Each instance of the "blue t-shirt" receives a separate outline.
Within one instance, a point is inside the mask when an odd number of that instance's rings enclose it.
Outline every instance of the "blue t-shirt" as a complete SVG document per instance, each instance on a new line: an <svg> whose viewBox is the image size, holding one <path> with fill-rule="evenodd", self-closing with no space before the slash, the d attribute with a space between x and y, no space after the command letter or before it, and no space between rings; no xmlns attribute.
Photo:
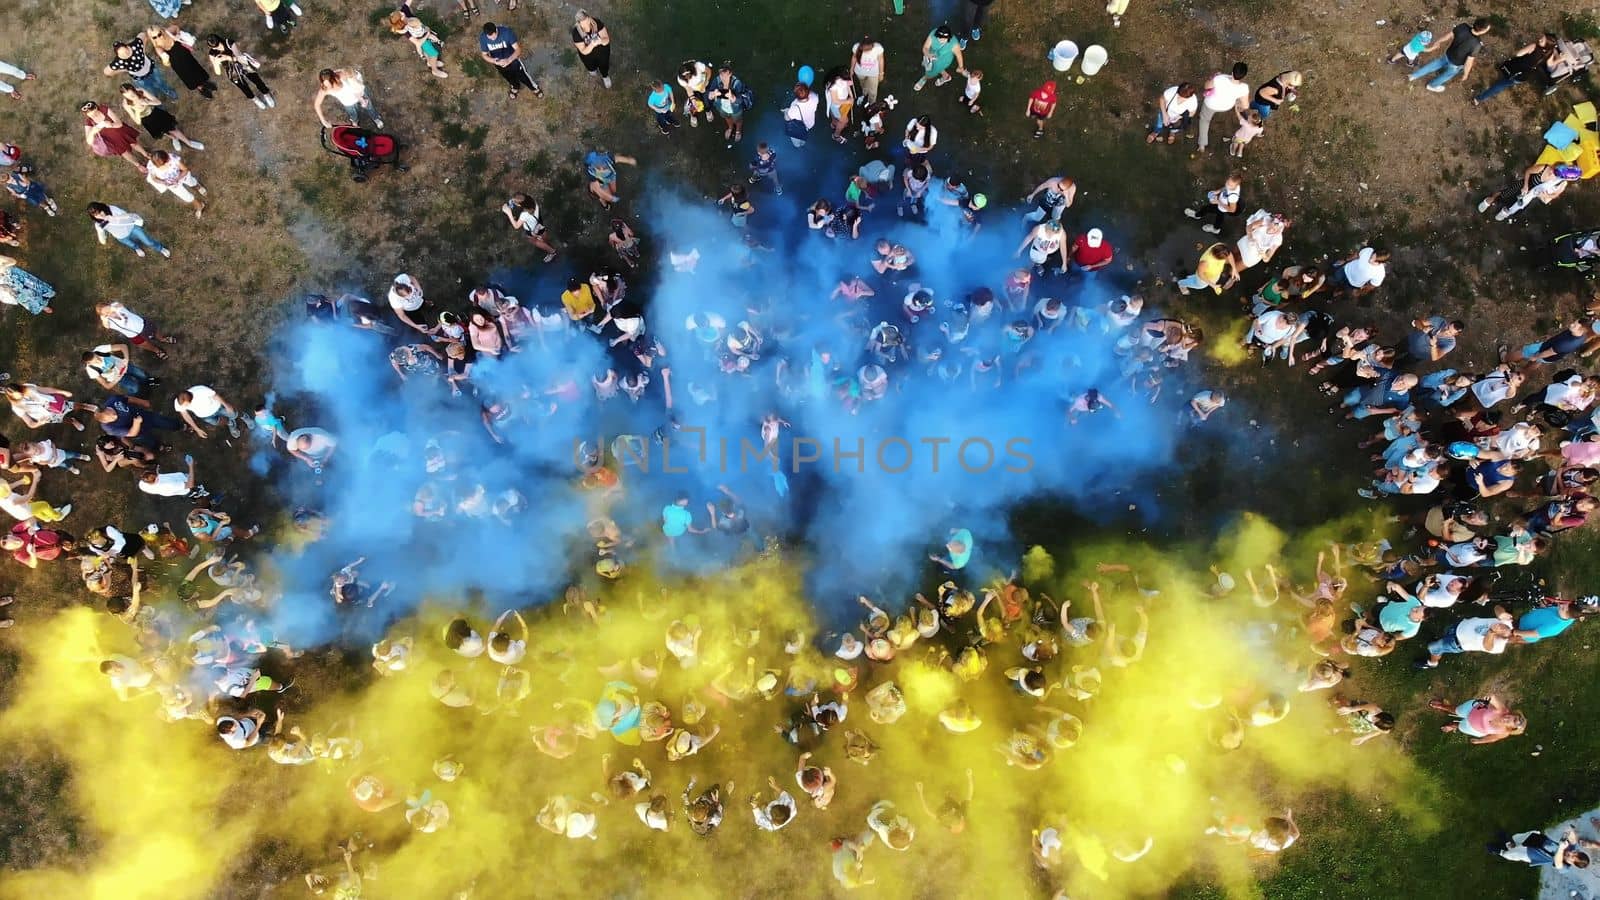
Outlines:
<svg viewBox="0 0 1600 900"><path fill-rule="evenodd" d="M1421 622L1412 621L1409 617L1411 610L1422 607L1421 601L1415 598L1391 600L1380 607L1378 614L1378 623L1383 630L1403 639L1414 637L1420 629Z"/></svg>
<svg viewBox="0 0 1600 900"><path fill-rule="evenodd" d="M669 537L677 537L685 534L692 520L692 514L687 508L674 503L664 507L662 511L662 532Z"/></svg>
<svg viewBox="0 0 1600 900"><path fill-rule="evenodd" d="M1408 338L1408 350L1413 357L1424 359L1431 357L1430 338L1447 325L1448 321L1441 316L1434 316L1425 320L1426 329L1413 329ZM1440 335L1438 339L1438 348L1443 355L1450 352L1457 346L1457 337Z"/></svg>
<svg viewBox="0 0 1600 900"><path fill-rule="evenodd" d="M1559 635L1574 624L1577 620L1560 617L1560 606L1552 606L1536 608L1524 614L1518 621L1518 629L1537 632L1537 637L1528 638L1528 643L1535 643L1541 640Z"/></svg>
<svg viewBox="0 0 1600 900"><path fill-rule="evenodd" d="M487 34L480 34L480 50L497 60L505 60L510 58L515 54L514 46L517 42L518 38L510 28L503 26L498 26L495 37L491 39Z"/></svg>
<svg viewBox="0 0 1600 900"><path fill-rule="evenodd" d="M960 529L951 537L951 541L959 541L966 547L961 553L950 552L950 560L954 569L964 568L970 560L973 550L973 538L969 529Z"/></svg>
<svg viewBox="0 0 1600 900"><path fill-rule="evenodd" d="M671 111L672 106L672 92L669 86L662 84L648 95L647 104L654 111L663 113Z"/></svg>

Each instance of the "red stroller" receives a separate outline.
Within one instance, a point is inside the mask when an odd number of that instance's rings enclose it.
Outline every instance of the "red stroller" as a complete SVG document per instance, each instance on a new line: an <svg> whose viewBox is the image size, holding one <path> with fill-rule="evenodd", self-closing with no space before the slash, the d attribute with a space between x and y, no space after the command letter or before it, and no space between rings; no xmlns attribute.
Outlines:
<svg viewBox="0 0 1600 900"><path fill-rule="evenodd" d="M363 183L371 170L383 165L393 165L401 172L407 171L408 167L399 162L399 143L393 136L372 132L352 126L337 126L321 131L322 145L331 153L348 159L352 170L352 179Z"/></svg>

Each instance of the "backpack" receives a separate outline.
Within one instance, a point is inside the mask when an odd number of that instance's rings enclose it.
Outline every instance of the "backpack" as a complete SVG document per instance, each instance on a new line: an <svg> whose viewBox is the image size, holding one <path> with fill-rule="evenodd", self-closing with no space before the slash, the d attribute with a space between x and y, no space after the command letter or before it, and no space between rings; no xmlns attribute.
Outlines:
<svg viewBox="0 0 1600 900"><path fill-rule="evenodd" d="M736 79L734 90L740 105L745 111L753 108L755 101L755 96L753 90L744 83Z"/></svg>
<svg viewBox="0 0 1600 900"><path fill-rule="evenodd" d="M599 175L602 171L614 170L614 163L612 157L607 153L596 151L591 151L585 156L584 163L587 174L592 178L598 179Z"/></svg>

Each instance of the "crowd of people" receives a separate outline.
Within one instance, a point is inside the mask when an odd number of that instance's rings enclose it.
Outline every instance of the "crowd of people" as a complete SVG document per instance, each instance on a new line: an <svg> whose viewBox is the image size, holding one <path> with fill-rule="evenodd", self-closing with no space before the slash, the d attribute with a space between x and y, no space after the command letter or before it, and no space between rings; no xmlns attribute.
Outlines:
<svg viewBox="0 0 1600 900"><path fill-rule="evenodd" d="M586 525L594 575L614 582L655 553L722 539L730 565L768 548L783 522L755 519L731 486L699 499L674 488L657 516L628 461L682 427L684 414L771 378L771 405L744 435L784 459L783 431L807 404L865 416L925 384L952 393L1058 389L1060 428L1158 403L1181 428L1201 425L1229 402L1220 388L1194 389L1184 370L1207 336L1182 316L1188 294L1238 292L1249 319L1244 342L1265 364L1304 365L1340 421L1365 424L1375 472L1362 498L1430 495L1407 516L1403 539L1333 547L1306 589L1274 570L1244 572L1253 604L1265 611L1287 592L1305 609L1281 614L1311 641L1291 654L1301 692L1321 691L1356 746L1394 730L1397 714L1333 689L1356 676L1354 657L1382 657L1415 639L1417 668L1432 669L1458 653L1494 653L1556 637L1600 608L1600 598L1544 596L1515 575L1600 508L1600 378L1578 368L1600 348L1600 305L1545 338L1502 348L1494 368L1473 374L1450 367L1465 324L1442 313L1419 318L1388 343L1332 301L1381 291L1393 259L1385 246L1251 275L1278 255L1293 220L1244 203L1245 179L1233 174L1184 211L1213 242L1166 300L1111 286L1115 251L1103 223L1075 220L1076 180L1054 173L1027 194L1025 215L1008 217L951 165L932 114L908 110L900 141L885 140L897 103L883 92L889 49L866 35L821 75L802 67L780 126L794 151L760 139L716 203L724 232L708 237L749 263L791 247L829 247L813 257L850 261L802 311L750 298L737 318L711 306L665 321L641 288L649 232L627 219L619 169L638 160L600 148L584 156L585 191L607 211L614 264L572 274L552 296L519 298L486 281L458 302L398 273L378 303L354 293L306 299L312 322L377 333L396 383L450 397L499 446L527 429L574 425L566 410L627 408L635 431L580 451L571 477L598 502ZM0 442L0 506L17 521L0 543L20 565L73 564L107 613L131 627L132 652L108 655L99 668L120 698L154 694L166 720L199 720L232 750L259 748L283 765L347 760L351 799L369 813L398 807L421 834L450 823L445 794L393 783L362 761L362 741L286 722L281 702L303 648L272 625L284 588L259 575L248 543L263 529L237 521L177 445L236 440L319 489L384 446L345 447L330 429L290 426L269 399L231 397L191 378L164 383L182 363L180 341L128 302L107 297L94 310L109 340L80 353L85 372L103 398L4 375L4 396L31 438ZM661 646L683 670L698 667L709 643L750 651L675 710L651 691L663 663L636 658L588 703L534 716L533 748L559 761L592 741L657 745L669 764L697 755L720 735L703 701L756 705L795 754L794 785L819 815L845 786L819 753L867 765L878 747L859 719L890 727L909 711L897 674L911 657L964 683L1003 679L1032 717L995 742L996 761L1028 772L1046 767L1083 737L1093 698L1143 658L1160 605L1124 565L1101 570L1128 581L1108 610L1094 581L1077 602L1028 591L1004 563L973 564L979 536L961 526L930 538L929 560L945 579L932 598L858 598L866 614L855 628L814 634L710 634L683 618L662 629ZM197 38L172 21L182 3L150 0L165 22L115 44L103 74L118 79L119 112L98 99L81 103L85 144L97 157L126 159L152 188L204 215L210 196L189 163L205 146L179 126L169 69L185 90L210 100L222 75L262 111L278 105L256 59L232 37ZM370 648L381 676L414 676L419 658L446 659L425 687L446 708L517 709L534 691L524 660L539 621L512 609L481 630L463 613L431 641L409 619ZM552 834L593 841L614 817L707 836L721 826L734 786L685 778L677 801L641 758L604 776L605 803L563 793L542 803L535 820ZM1194 127L1202 151L1218 114L1235 120L1228 151L1237 158L1307 86L1303 73L1288 69L1252 88L1244 61L1202 83L1178 82L1161 93L1147 142L1172 144ZM754 129L755 92L725 63L688 59L671 81L651 79L645 100L662 135L705 123L732 150ZM424 476L408 510L420 520L517 523L539 499L479 474L447 442L431 442L405 463ZM939 805L877 802L862 822L838 822L830 858L841 887L869 885L868 849L909 850L922 822L959 832L972 796ZM939 24L923 41L914 95L962 79L962 107L982 117L983 72L971 65L990 3L969 0L965 29ZM72 485L92 463L183 516L182 524L70 526ZM791 164L823 119L830 139L871 157L786 223L760 195L811 183L812 165ZM1190 697L1212 719L1206 742L1224 753L1288 716L1291 693L1262 686L1247 698ZM1506 696L1434 700L1445 730L1485 745L1538 729ZM389 622L406 585L361 557L327 574L327 593L337 608ZM1394 63L1445 50L1410 75L1435 91L1470 71L1490 25L1484 19L1405 46ZM360 70L324 68L312 104L319 122L384 123ZM3 144L0 159L24 216L0 216L0 238L23 247L27 215L61 210L22 149ZM170 257L129 198L104 196L84 207L98 241ZM506 80L509 97L543 94L511 26L483 23L476 52ZM1570 44L1547 34L1521 50L1474 103L1579 62ZM1206 833L1271 854L1301 834L1291 811L1256 821L1220 808ZM1532 865L1587 866L1589 841L1530 833L1510 838L1497 853ZM511 229L552 265L567 247L550 232L537 197L518 192L501 207ZM748 798L750 826L777 832L803 814L784 772ZM610 30L589 12L577 12L570 37L585 70L610 88ZM51 314L52 286L0 255L0 299L35 315ZM439 79L449 76L445 43L405 5L387 20ZM996 239L1005 249L978 287L941 281L942 260ZM1528 172L1500 219L1564 190L1577 176L1559 165ZM514 362L521 354L582 345L596 369L530 375ZM1069 856L1065 822L1046 819L1030 835L1036 865L1055 873ZM702 245L662 235L661 270L692 280L702 264ZM288 515L294 540L315 544L339 525L313 501ZM1038 136L1056 116L1056 83L1046 81L1026 99L1026 121ZM959 693L936 717L949 735L979 729L981 713ZM1148 835L1103 836L1113 858L1132 865L1152 849ZM256 0L269 29L290 27L303 13L295 3ZM1356 599L1346 563L1379 585L1375 602ZM1243 595L1232 576L1219 572L1214 599ZM598 606L577 588L567 600L599 623ZM447 757L433 771L445 785L461 774ZM480 656L494 663L487 687L473 674ZM348 847L342 882L361 882ZM0 73L25 83L34 76L3 63Z"/></svg>

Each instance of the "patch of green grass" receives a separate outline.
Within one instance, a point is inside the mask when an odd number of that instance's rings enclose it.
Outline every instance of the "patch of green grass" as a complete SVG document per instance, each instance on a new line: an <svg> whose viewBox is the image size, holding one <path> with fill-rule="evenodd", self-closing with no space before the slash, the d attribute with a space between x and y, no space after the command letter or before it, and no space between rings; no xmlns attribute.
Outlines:
<svg viewBox="0 0 1600 900"><path fill-rule="evenodd" d="M536 178L548 175L554 168L548 151L542 148L536 154L523 162L521 170L525 176Z"/></svg>
<svg viewBox="0 0 1600 900"><path fill-rule="evenodd" d="M447 147L458 147L465 146L472 150L480 150L489 131L488 125L468 126L456 121L449 121L444 124L440 131L440 140Z"/></svg>
<svg viewBox="0 0 1600 900"><path fill-rule="evenodd" d="M487 79L493 74L491 65L477 56L465 58L461 66L461 70L467 77L475 79Z"/></svg>
<svg viewBox="0 0 1600 900"><path fill-rule="evenodd" d="M1569 38L1577 40L1591 41L1600 40L1600 21L1593 13L1568 11L1563 13L1561 21L1561 31Z"/></svg>

